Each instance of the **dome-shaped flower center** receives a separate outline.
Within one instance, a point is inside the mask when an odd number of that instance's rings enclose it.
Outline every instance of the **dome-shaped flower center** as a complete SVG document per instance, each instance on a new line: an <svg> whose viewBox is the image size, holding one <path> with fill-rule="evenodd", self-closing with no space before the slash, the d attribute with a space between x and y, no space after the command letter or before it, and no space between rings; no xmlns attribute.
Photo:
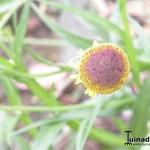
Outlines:
<svg viewBox="0 0 150 150"><path fill-rule="evenodd" d="M91 79L96 83L103 87L110 87L114 85L118 82L122 75L124 70L124 64L123 59L121 54L115 50L110 48L111 49L106 48L105 49L98 51L92 54L88 60L85 65L85 70Z"/></svg>

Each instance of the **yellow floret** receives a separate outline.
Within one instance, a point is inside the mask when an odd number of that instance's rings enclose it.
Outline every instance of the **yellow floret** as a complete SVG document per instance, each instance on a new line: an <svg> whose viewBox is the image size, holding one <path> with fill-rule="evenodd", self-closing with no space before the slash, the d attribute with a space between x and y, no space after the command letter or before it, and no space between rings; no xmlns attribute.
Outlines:
<svg viewBox="0 0 150 150"><path fill-rule="evenodd" d="M92 47L88 49L87 49L81 58L79 63L78 70L77 83L81 83L85 86L87 90L84 92L91 96L95 96L97 94L108 94L113 92L119 89L124 84L128 77L129 71L129 64L128 59L125 53L122 49L117 46L113 44L107 43L103 43L105 44L94 44L96 45ZM110 48L119 53L122 58L124 66L124 70L119 80L116 84L105 87L103 87L99 84L94 82L93 81L89 76L85 69L85 65L89 59L91 55L92 54L96 52L102 51L103 50L108 48L108 49Z"/></svg>

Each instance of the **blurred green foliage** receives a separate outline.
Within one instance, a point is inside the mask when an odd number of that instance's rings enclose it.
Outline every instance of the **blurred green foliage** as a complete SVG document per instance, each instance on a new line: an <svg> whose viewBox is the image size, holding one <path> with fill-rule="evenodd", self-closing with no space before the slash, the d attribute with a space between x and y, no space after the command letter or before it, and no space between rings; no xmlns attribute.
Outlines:
<svg viewBox="0 0 150 150"><path fill-rule="evenodd" d="M30 74L23 61L24 46L26 48L28 53L32 56L33 60L51 66L58 67L59 71L54 73L68 72L73 75L74 69L66 64L64 65L58 64L50 60L47 60L36 53L27 45L46 44L58 46L69 44L79 49L85 50L92 45L94 40L84 35L82 36L66 28L55 21L33 1L29 0L2 0L0 3L0 49L2 50L6 57L0 55L0 75L1 85L4 90L8 100L8 105L5 106L1 104L0 109L0 145L4 150L9 148L13 150L13 142L18 146L20 150L51 150L56 143L56 139L59 139L59 134L66 125L74 130L71 145L68 145L68 149L72 148L73 149L80 150L84 149L85 142L89 138L103 145L104 149L110 150L113 149L121 150L132 149L139 149L142 147L128 147L124 146L125 138L124 130L132 130L134 132L135 136L144 137L148 134L147 124L149 120L149 112L150 96L149 92L150 86L150 81L149 77L143 84L140 79L140 74L150 70L150 63L149 59L150 55L150 50L149 39L145 34L142 26L137 21L127 14L126 7L126 0L118 0L115 12L120 17L115 20L111 20L98 15L94 12L75 7L70 4L60 3L56 1L38 0L39 5L45 5L50 8L55 8L62 11L65 11L83 19L89 25L90 25L97 36L101 36L102 41L97 42L110 42L114 43L113 34L117 40L115 43L124 49L128 56L130 62L131 74L132 76L126 86L111 96L103 96L99 95L93 98L88 99L85 103L80 103L75 105L65 106L59 103L59 99L55 94L55 89L48 91L43 88L36 80L39 75ZM38 39L28 38L25 36L27 27L28 19L31 13L31 9L35 13L44 24L51 30L60 36L60 40ZM40 106L24 106L22 100L21 93L17 88L15 82L24 83L32 93L41 102ZM119 131L118 133L114 133L102 128L92 127L97 117L107 117L113 120ZM132 117L128 124L119 117L120 113L129 108L133 113ZM30 114L32 112L36 113L41 112L47 112L52 114L44 119L33 121ZM13 26L15 33L14 35L13 31L7 23L11 18L13 21ZM17 15L16 15L20 8L23 8L19 20L17 20ZM28 134L32 140L28 141L23 135L24 133ZM137 33L134 37L130 31L130 27ZM25 126L19 129L18 125L20 122ZM133 90L132 87L136 87L136 94ZM12 111L14 115L8 113ZM47 74L49 77L51 74Z"/></svg>

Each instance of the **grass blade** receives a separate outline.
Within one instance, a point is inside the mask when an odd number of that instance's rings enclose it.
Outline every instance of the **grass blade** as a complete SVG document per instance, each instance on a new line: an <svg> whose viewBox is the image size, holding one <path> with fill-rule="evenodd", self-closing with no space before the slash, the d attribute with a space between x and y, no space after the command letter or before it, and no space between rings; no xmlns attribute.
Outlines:
<svg viewBox="0 0 150 150"><path fill-rule="evenodd" d="M4 25L5 25L12 15L14 11L15 10L13 10L8 12L1 18L0 25L0 31L2 29Z"/></svg>
<svg viewBox="0 0 150 150"><path fill-rule="evenodd" d="M145 71L145 70L149 71L150 69L150 62L146 62L142 60L142 62L140 59L139 63L141 71Z"/></svg>
<svg viewBox="0 0 150 150"><path fill-rule="evenodd" d="M69 46L69 44L64 41L55 39L50 39L36 38L35 38L28 37L24 39L24 44L27 45L35 45L46 46L44 45L49 46L59 46L57 47L62 46ZM0 36L0 40L1 42L9 44L13 42L14 38L15 37L9 37L9 39L5 36Z"/></svg>
<svg viewBox="0 0 150 150"><path fill-rule="evenodd" d="M87 10L83 10L71 5L67 4L59 3L58 2L43 0L45 1L41 1L51 6L68 12L72 13L81 17L85 20L89 22L91 24L95 26L93 27L98 29L96 30L100 30L101 28L107 32L108 34L110 31L114 32L120 36L122 36L122 30L117 26L108 20L100 16L93 12L91 12Z"/></svg>
<svg viewBox="0 0 150 150"><path fill-rule="evenodd" d="M89 135L90 139L92 139L97 142L105 144L111 146L122 146L125 140L124 138L117 135L108 131L107 131L104 129L98 128L100 129L94 128L92 128ZM79 124L79 122L74 120L75 121L69 121L69 125L70 125L72 129L77 130L79 127L80 122Z"/></svg>
<svg viewBox="0 0 150 150"><path fill-rule="evenodd" d="M0 9L0 13L4 13L9 10L15 9L24 3L25 0L11 0L13 1L7 0L1 0L0 3L0 7L1 5Z"/></svg>
<svg viewBox="0 0 150 150"><path fill-rule="evenodd" d="M16 62L20 63L20 61L22 57L21 58L22 49L24 42L24 38L26 31L27 22L29 14L31 0L27 0L24 6L23 12L22 13L21 18L16 30L16 35L12 46L12 50L16 53Z"/></svg>
<svg viewBox="0 0 150 150"><path fill-rule="evenodd" d="M14 54L8 49L6 45L0 42L0 47L1 49L8 57L13 58L14 58ZM1 58L2 58L2 57L1 56Z"/></svg>
<svg viewBox="0 0 150 150"><path fill-rule="evenodd" d="M18 149L23 150L31 150L31 149L28 143L25 139L20 136L15 136L14 141L14 142L18 147ZM13 147L12 146L12 148L13 148Z"/></svg>
<svg viewBox="0 0 150 150"><path fill-rule="evenodd" d="M96 100L95 106L92 111L91 114L87 114L87 116L82 122L80 125L79 132L77 136L76 150L80 150L84 149L84 145L87 139L93 124L94 124L94 122L99 112L99 109L102 103L103 102L99 102L99 98L97 102Z"/></svg>
<svg viewBox="0 0 150 150"><path fill-rule="evenodd" d="M47 27L51 29L66 40L68 42L77 47L82 48L87 48L91 46L92 45L92 41L83 37L80 36L66 29L60 25L55 22L51 19L45 14L41 11L39 11L39 10L33 3L32 6L33 9L40 18L45 24L46 26L47 24Z"/></svg>
<svg viewBox="0 0 150 150"><path fill-rule="evenodd" d="M16 31L16 35L14 40L12 48L13 50L16 54L16 58L15 60L16 64L20 71L24 72L22 73L27 73L27 69L25 67L22 62L22 56L21 58L23 43L24 45L24 38L26 31L27 22L29 14L30 8L31 0L27 0L24 7L19 24L17 27ZM54 98L54 94L51 92L49 93L46 91L33 79L24 78L23 80L24 82L29 88L32 92L32 93L36 95L48 105L54 104L56 102ZM51 99L52 97L52 101Z"/></svg>
<svg viewBox="0 0 150 150"><path fill-rule="evenodd" d="M6 92L7 90L7 94L8 100L10 105L19 106L17 107L21 106L22 102L21 104L21 98L19 92L16 88L14 84L11 80L11 79L4 77L0 77L2 78L2 82L4 86L5 90ZM22 114L21 119L21 120L24 124L28 124L32 123L32 122L28 115L24 114ZM36 131L37 130L33 129L29 132L31 135L31 136L35 136L36 135Z"/></svg>
<svg viewBox="0 0 150 150"><path fill-rule="evenodd" d="M4 86L5 90L6 92L7 90L7 95L10 105L21 105L21 98L19 94L19 92L16 88L12 81L10 81L12 80L6 77L0 77L2 78L2 82Z"/></svg>
<svg viewBox="0 0 150 150"><path fill-rule="evenodd" d="M150 78L146 79L148 80L145 80L144 84L141 88L141 90L138 96L137 95L137 99L135 103L133 111L133 115L130 125L129 129L132 131L133 131L133 135L136 137L145 137L147 133L147 122L149 117L149 113L148 113L149 111L150 101L149 97L150 99L150 91L149 93L150 85Z"/></svg>
<svg viewBox="0 0 150 150"><path fill-rule="evenodd" d="M41 127L41 128L37 136L33 142L31 148L31 150L48 150L51 145L55 142L59 132L61 131L62 127L65 124L61 123L57 123L53 124Z"/></svg>
<svg viewBox="0 0 150 150"><path fill-rule="evenodd" d="M143 28L134 18L130 17L130 22L131 22L134 29L136 29L137 39L136 38L139 48L140 48L144 51L141 52L145 52L144 53L149 59L150 53L150 43L149 45L150 41L149 38L145 33L144 29Z"/></svg>
<svg viewBox="0 0 150 150"><path fill-rule="evenodd" d="M133 74L133 78L135 82L137 85L138 86L140 85L139 76L140 69L137 61L136 53L133 43L131 35L129 28L128 20L128 16L126 10L126 0L118 0L119 7L121 18L124 28L124 40L127 54L131 65L131 69Z"/></svg>

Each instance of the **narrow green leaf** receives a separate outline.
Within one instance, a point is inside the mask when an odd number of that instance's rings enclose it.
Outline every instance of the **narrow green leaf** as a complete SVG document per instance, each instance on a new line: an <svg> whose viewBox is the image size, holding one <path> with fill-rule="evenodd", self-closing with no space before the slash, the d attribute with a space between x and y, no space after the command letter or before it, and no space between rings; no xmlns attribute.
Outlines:
<svg viewBox="0 0 150 150"><path fill-rule="evenodd" d="M33 79L24 79L24 81L29 88L32 92L32 93L36 95L40 100L41 101L46 105L49 106L55 106L58 102L56 97L55 96L54 91L52 91L48 93L48 91L44 90L42 86L41 86Z"/></svg>
<svg viewBox="0 0 150 150"><path fill-rule="evenodd" d="M34 59L35 60L38 62L48 65L52 66L51 65L58 67L61 71L59 72L63 71L61 72L69 72L73 70L74 69L69 66L65 65L59 65L51 61L44 58L35 52L33 52L35 51L30 48L27 48L27 49L31 55Z"/></svg>
<svg viewBox="0 0 150 150"><path fill-rule="evenodd" d="M56 137L57 137L64 124L62 123L58 123L56 124L57 123L53 124L41 127L41 128L37 136L34 141L33 141L31 150L48 150L51 145L52 147L52 144L56 141Z"/></svg>
<svg viewBox="0 0 150 150"><path fill-rule="evenodd" d="M56 113L66 112L66 117L73 118L77 116L80 117L85 117L86 113L90 113L91 109L95 106L93 102L92 103L88 103L72 105L64 106L30 106L3 106L5 105L0 106L0 110L1 109L5 111L11 112L15 111L19 111L23 113L38 112L54 112L52 113L58 112ZM102 105L102 111L101 109L100 114L105 113L107 114L106 111L116 111L121 108L124 108L133 106L134 102L135 102L134 98L127 98L121 99L121 98L119 99L112 100L114 99L112 99L108 101Z"/></svg>
<svg viewBox="0 0 150 150"><path fill-rule="evenodd" d="M55 22L51 19L45 14L41 11L39 11L39 10L33 3L32 6L33 9L40 18L45 24L46 26L47 24L47 27L51 29L66 40L68 42L77 47L82 48L87 48L91 46L92 45L92 41L83 37L80 36L66 29L60 25Z"/></svg>
<svg viewBox="0 0 150 150"><path fill-rule="evenodd" d="M108 20L100 16L93 12L91 12L87 10L83 10L74 6L67 4L65 4L57 2L44 0L45 1L41 1L44 2L49 5L53 7L58 8L62 10L64 10L68 12L72 13L81 17L90 23L98 30L102 29L101 28L109 33L110 31L114 32L120 36L122 36L122 30L117 26Z"/></svg>
<svg viewBox="0 0 150 150"><path fill-rule="evenodd" d="M38 128L45 125L49 124L49 125L54 123L61 122L67 122L68 120L77 119L85 118L86 114L90 114L91 110L90 112L89 108L85 109L84 107L84 109L71 111L71 110L69 111L54 115L52 118L43 119L35 122L20 129L16 130L13 134L13 135L17 135L22 134L29 131L30 130L34 128Z"/></svg>
<svg viewBox="0 0 150 150"><path fill-rule="evenodd" d="M53 106L57 104L57 100L53 90L50 91L52 92L48 92L33 79L33 78L34 77L29 74L28 73L22 64L20 64L21 70L22 68L23 73L18 72L20 71L14 71L16 70L7 67L6 69L6 67L4 68L3 69L8 76L10 77L14 77L15 79L20 81L26 84L32 92L34 94L45 104L49 106L53 105ZM18 78L19 76L19 80Z"/></svg>
<svg viewBox="0 0 150 150"><path fill-rule="evenodd" d="M133 106L134 102L135 102L135 98L134 97L130 95L130 97L121 98L117 99L117 98L114 100L112 100L106 101L102 107L102 109L106 109L106 108L110 110L114 110L113 111L117 109L128 107Z"/></svg>
<svg viewBox="0 0 150 150"><path fill-rule="evenodd" d="M31 49L32 48L27 48L28 51L33 58L37 61L41 63L42 63L52 66L50 65L54 65L54 62L53 62L42 57Z"/></svg>
<svg viewBox="0 0 150 150"><path fill-rule="evenodd" d="M8 100L11 105L20 106L22 104L21 99L20 93L19 92L16 88L14 84L10 78L4 77L0 77L2 78L2 82L5 88L5 92L6 91L8 92L6 93L8 98ZM21 119L21 120L24 124L28 124L32 123L32 122L28 115L24 114L22 114ZM30 131L30 133L33 137L36 133L36 130L34 129Z"/></svg>
<svg viewBox="0 0 150 150"><path fill-rule="evenodd" d="M14 65L11 63L6 59L0 56L0 69L2 67L3 68L7 67L8 68L13 68Z"/></svg>
<svg viewBox="0 0 150 150"><path fill-rule="evenodd" d="M73 135L70 135L69 141L67 145L66 150L74 150L75 146L76 137L73 133Z"/></svg>
<svg viewBox="0 0 150 150"><path fill-rule="evenodd" d="M116 117L111 118L113 119L113 123L119 131L119 132L124 133L124 132L127 128L127 126L125 122L125 121L122 120L122 118Z"/></svg>
<svg viewBox="0 0 150 150"><path fill-rule="evenodd" d="M97 128L99 129L95 128L92 128L89 135L89 138L92 139L97 142L105 144L111 146L122 146L125 140L122 136L121 138L120 136L105 130L106 129ZM78 121L72 120L74 121L69 121L68 123L72 129L77 130L79 127L80 123Z"/></svg>
<svg viewBox="0 0 150 150"><path fill-rule="evenodd" d="M25 37L27 23L30 9L30 6L31 0L27 0L24 7L19 24L17 27L16 31L16 35L14 40L12 48L15 53L16 53L16 57L15 61L18 68L24 73L28 73L26 68L25 67L22 62L22 56L21 58L23 43L24 45L24 35ZM56 105L56 101L54 99L50 100L52 98L54 98L53 93L49 93L44 90L34 79L24 78L23 80L26 85L31 89L32 93L36 95L42 100L46 103L44 104L50 105L55 103Z"/></svg>
<svg viewBox="0 0 150 150"><path fill-rule="evenodd" d="M136 53L136 51L133 44L132 37L130 31L128 21L129 23L128 19L128 16L126 10L126 0L118 0L119 7L121 19L124 27L124 41L126 50L129 60L131 67L131 68L133 75L133 79L137 85L138 86L140 85L139 76L140 69L138 63Z"/></svg>
<svg viewBox="0 0 150 150"><path fill-rule="evenodd" d="M37 121L33 123L31 123L31 124L24 127L15 131L10 135L15 136L16 136L24 133L29 131L30 130L34 129L32 128L36 128L49 124L51 122L53 122L53 120L47 119L42 119L44 120Z"/></svg>
<svg viewBox="0 0 150 150"><path fill-rule="evenodd" d="M13 141L14 140L16 146L17 144L18 149L23 150L31 150L31 149L28 142L27 143L26 139L20 136L14 136L13 139L14 137Z"/></svg>
<svg viewBox="0 0 150 150"><path fill-rule="evenodd" d="M24 3L25 0L1 0L0 3L0 13L3 13L10 10L15 9Z"/></svg>
<svg viewBox="0 0 150 150"><path fill-rule="evenodd" d="M16 32L17 24L18 20L17 16L18 18L17 13L17 12L16 10L13 14L12 19L12 25L15 32Z"/></svg>
<svg viewBox="0 0 150 150"><path fill-rule="evenodd" d="M2 28L4 25L5 25L12 15L14 11L15 10L12 10L8 12L1 18L0 23L0 33Z"/></svg>
<svg viewBox="0 0 150 150"><path fill-rule="evenodd" d="M136 31L135 30L137 38L135 38L136 41L139 49L144 50L142 51L140 52L143 53L148 57L149 60L150 54L150 46L149 42L150 44L150 39L149 38L145 33L144 29L143 28L134 18L130 17L129 20L130 18L130 22L131 22L133 27Z"/></svg>
<svg viewBox="0 0 150 150"><path fill-rule="evenodd" d="M91 129L94 123L96 118L98 115L100 108L101 104L102 106L102 101L99 101L99 99L95 98L95 100L97 99L96 103L95 101L95 106L89 115L87 113L87 115L81 123L80 126L79 131L77 135L77 137L76 150L80 150L84 149L84 145L89 135Z"/></svg>
<svg viewBox="0 0 150 150"><path fill-rule="evenodd" d="M8 141L11 143L11 138L10 140L9 134L13 132L14 128L15 128L19 118L19 115L10 115L5 112L4 112L0 110L0 143L5 142L7 141L8 144Z"/></svg>
<svg viewBox="0 0 150 150"><path fill-rule="evenodd" d="M29 13L31 0L27 0L24 6L24 8L22 13L21 18L17 27L16 32L15 38L12 46L12 50L16 53L16 60L14 60L18 63L20 63L22 51L22 49L24 42L24 38L26 31L27 24Z"/></svg>
<svg viewBox="0 0 150 150"><path fill-rule="evenodd" d="M14 53L7 48L7 46L3 42L3 41L0 40L1 41L0 43L0 47L3 52L9 57L11 58L14 58ZM1 42L2 42L2 43Z"/></svg>
<svg viewBox="0 0 150 150"><path fill-rule="evenodd" d="M143 60L139 60L139 65L141 69L141 71L144 71L148 70L149 72L150 68L150 62L145 61Z"/></svg>
<svg viewBox="0 0 150 150"><path fill-rule="evenodd" d="M136 137L145 137L147 133L147 123L149 116L150 97L150 91L149 93L150 85L150 78L146 79L148 80L145 80L144 84L141 88L141 90L139 94L138 96L137 94L137 99L134 106L133 111L133 115L129 128L129 130L133 131L133 135Z"/></svg>
<svg viewBox="0 0 150 150"><path fill-rule="evenodd" d="M35 45L46 46L44 45L49 46L68 46L70 45L66 42L58 39L59 40L55 39L50 39L36 38L35 38L28 37L24 38L24 44L29 45ZM4 36L0 36L0 41L4 43L10 44L14 41L14 37L9 37L9 38Z"/></svg>
<svg viewBox="0 0 150 150"><path fill-rule="evenodd" d="M105 144L109 146L115 146L119 147L120 146L121 146L121 148L124 143L125 139L121 136L113 133L104 129L97 128L99 129L94 128L92 129L90 134L92 139L95 139L95 141L104 143Z"/></svg>
<svg viewBox="0 0 150 150"><path fill-rule="evenodd" d="M14 84L11 79L7 78L8 77L3 77L2 80L3 83L5 88L5 91L7 91L7 94L9 102L11 105L21 105L21 98L19 94L19 92L16 88Z"/></svg>

